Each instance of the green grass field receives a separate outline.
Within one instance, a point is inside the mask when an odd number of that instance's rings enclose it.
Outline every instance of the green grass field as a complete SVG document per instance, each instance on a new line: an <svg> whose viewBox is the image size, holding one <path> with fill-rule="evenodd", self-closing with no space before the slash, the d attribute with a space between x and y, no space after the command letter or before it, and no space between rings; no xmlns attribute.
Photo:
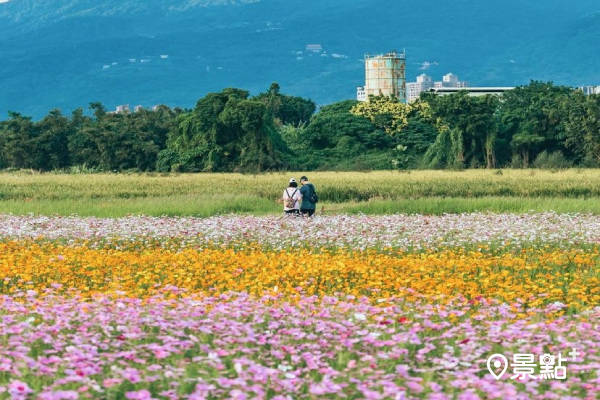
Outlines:
<svg viewBox="0 0 600 400"><path fill-rule="evenodd" d="M558 171L525 170L415 171L408 173L383 171L373 172L313 172L307 175L316 186L320 197L319 209L324 208L324 213L365 213L369 214L412 213L438 214L480 211L511 212L543 211L600 213L600 169ZM130 214L161 215L192 215L207 216L232 212L260 215L281 213L282 206L276 203L291 176L299 179L302 173L273 173L257 175L225 174L83 174L79 175L57 174L30 174L22 172L0 174L0 213L26 214L30 213L114 217Z"/></svg>

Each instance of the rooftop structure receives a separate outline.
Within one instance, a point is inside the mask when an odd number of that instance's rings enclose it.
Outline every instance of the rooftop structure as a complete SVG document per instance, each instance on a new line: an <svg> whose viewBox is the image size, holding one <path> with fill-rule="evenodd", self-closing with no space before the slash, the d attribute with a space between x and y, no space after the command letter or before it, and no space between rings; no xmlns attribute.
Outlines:
<svg viewBox="0 0 600 400"><path fill-rule="evenodd" d="M416 82L407 83L407 97L409 103L419 98L420 93L429 91L432 88L464 88L468 87L468 83L464 81L460 81L458 77L451 73L449 73L443 76L442 81L433 81L431 77L425 74L418 76Z"/></svg>
<svg viewBox="0 0 600 400"><path fill-rule="evenodd" d="M507 91L515 89L512 87L468 87L464 88L456 87L444 87L438 88L434 87L429 89L429 93L434 93L440 95L445 95L457 93L460 91L467 91L470 96L480 96L488 94L500 95Z"/></svg>

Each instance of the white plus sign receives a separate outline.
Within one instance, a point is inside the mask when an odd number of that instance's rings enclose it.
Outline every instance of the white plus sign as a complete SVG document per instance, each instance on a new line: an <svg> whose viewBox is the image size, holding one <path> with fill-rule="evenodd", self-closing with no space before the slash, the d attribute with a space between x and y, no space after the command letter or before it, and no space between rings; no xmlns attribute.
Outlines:
<svg viewBox="0 0 600 400"><path fill-rule="evenodd" d="M573 348L573 350L569 353L568 354L572 357L573 361L575 361L578 355L582 354L576 350L578 349Z"/></svg>

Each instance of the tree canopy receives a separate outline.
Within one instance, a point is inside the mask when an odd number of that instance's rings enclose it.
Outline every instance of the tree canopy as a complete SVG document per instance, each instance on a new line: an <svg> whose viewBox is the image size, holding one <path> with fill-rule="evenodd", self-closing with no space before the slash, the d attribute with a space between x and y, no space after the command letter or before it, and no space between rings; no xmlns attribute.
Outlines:
<svg viewBox="0 0 600 400"><path fill-rule="evenodd" d="M574 165L593 167L600 165L600 95L585 96L580 90L544 82L533 81L497 97L490 95L474 97L463 91L447 96L424 94L415 102L406 105L390 97L371 97L368 102L347 100L323 106L316 112L316 104L308 99L282 94L278 84L274 83L264 92L253 97L243 89L229 88L202 97L191 111L163 106L131 112L111 113L100 103L90 103L87 112L80 108L66 116L59 110L52 110L38 122L16 112L10 112L7 119L0 122L0 168L32 169L44 171L88 168L92 171L164 171L199 172L226 171L254 172L292 169L329 169L334 170L408 168L542 167L557 168Z"/></svg>

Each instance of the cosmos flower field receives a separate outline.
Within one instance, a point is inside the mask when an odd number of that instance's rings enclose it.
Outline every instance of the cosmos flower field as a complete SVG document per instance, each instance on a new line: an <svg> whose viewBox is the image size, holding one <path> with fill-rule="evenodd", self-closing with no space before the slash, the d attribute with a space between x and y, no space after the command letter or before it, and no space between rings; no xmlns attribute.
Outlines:
<svg viewBox="0 0 600 400"><path fill-rule="evenodd" d="M213 399L223 398L316 399L327 398L376 399L599 398L600 387L600 216L583 214L474 214L450 215L326 216L308 220L276 217L221 216L209 218L175 218L127 217L115 219L0 215L0 398L81 399ZM497 352L510 359L516 353L562 354L568 375L565 380L510 379L510 373L497 380L486 369L487 358ZM567 355L575 348L579 353L577 358Z"/></svg>

